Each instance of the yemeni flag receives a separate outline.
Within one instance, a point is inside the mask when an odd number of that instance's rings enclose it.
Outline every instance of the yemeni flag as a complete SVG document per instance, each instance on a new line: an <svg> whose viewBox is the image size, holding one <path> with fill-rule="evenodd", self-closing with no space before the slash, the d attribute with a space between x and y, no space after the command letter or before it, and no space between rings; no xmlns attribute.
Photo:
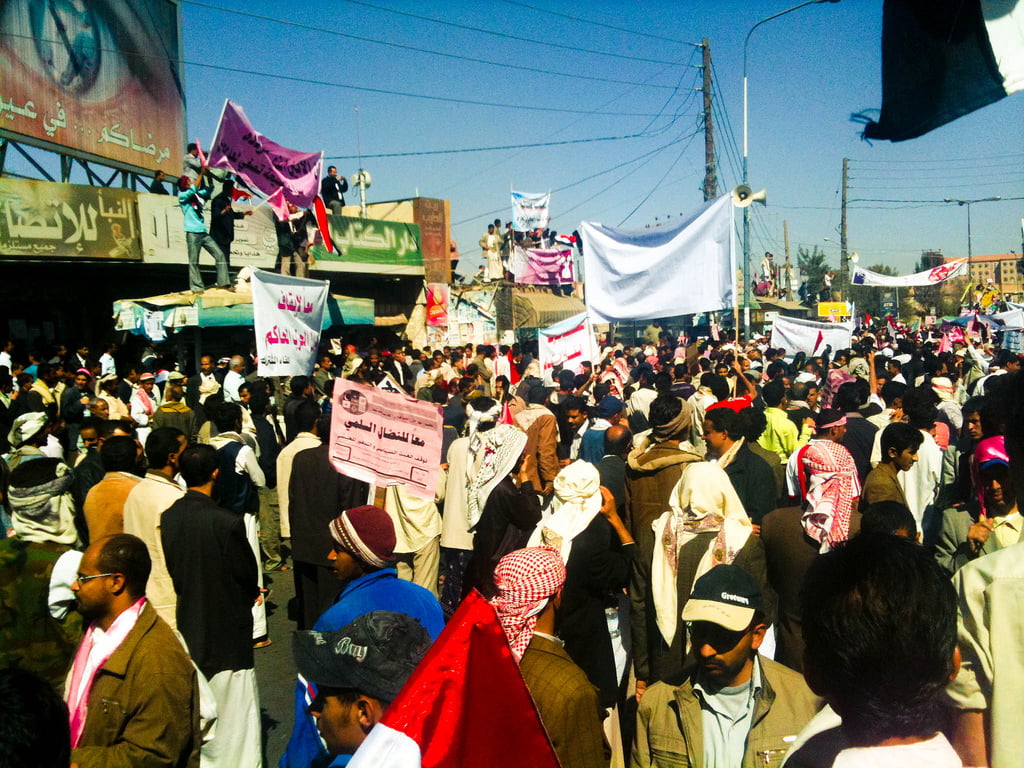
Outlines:
<svg viewBox="0 0 1024 768"><path fill-rule="evenodd" d="M559 764L493 609L476 590L466 598L400 692L347 765L351 768L475 768L480 765L489 768L558 768Z"/></svg>
<svg viewBox="0 0 1024 768"><path fill-rule="evenodd" d="M317 227L323 240L323 245L329 253L334 253L335 249L330 236L328 222L326 206L319 195L314 200L314 211Z"/></svg>
<svg viewBox="0 0 1024 768"><path fill-rule="evenodd" d="M878 122L868 121L863 138L896 141L912 139L1024 88L1024 0L886 0L883 15L882 53L882 108Z"/></svg>

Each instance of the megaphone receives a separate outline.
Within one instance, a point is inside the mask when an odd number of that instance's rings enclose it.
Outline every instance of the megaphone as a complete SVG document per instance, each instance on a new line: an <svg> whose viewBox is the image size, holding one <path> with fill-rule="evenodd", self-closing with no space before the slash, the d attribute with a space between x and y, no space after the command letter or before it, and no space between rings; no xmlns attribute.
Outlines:
<svg viewBox="0 0 1024 768"><path fill-rule="evenodd" d="M731 194L733 203L736 207L743 208L750 206L753 202L758 202L762 205L766 206L766 190L764 189L755 193L747 184L740 184L733 189Z"/></svg>
<svg viewBox="0 0 1024 768"><path fill-rule="evenodd" d="M353 185L369 188L372 184L372 178L369 172L360 168L352 178Z"/></svg>

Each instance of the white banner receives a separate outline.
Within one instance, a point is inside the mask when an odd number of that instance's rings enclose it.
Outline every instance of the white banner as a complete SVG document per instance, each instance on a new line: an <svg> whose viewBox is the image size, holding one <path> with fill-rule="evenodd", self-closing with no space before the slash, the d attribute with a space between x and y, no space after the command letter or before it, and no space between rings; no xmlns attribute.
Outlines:
<svg viewBox="0 0 1024 768"><path fill-rule="evenodd" d="M253 313L257 348L259 377L309 375L315 363L329 289L329 282L285 276L262 270L253 270L252 277Z"/></svg>
<svg viewBox="0 0 1024 768"><path fill-rule="evenodd" d="M940 283L948 279L959 276L967 276L967 259L961 259L943 264L928 270L904 276L894 276L886 275L860 267L854 267L851 277L852 284L867 286L896 287L926 286Z"/></svg>
<svg viewBox="0 0 1024 768"><path fill-rule="evenodd" d="M625 230L588 222L580 223L586 279L586 300L591 322L600 323L651 319L726 309L734 307L736 263L733 229L733 206L730 195L723 195L692 212L679 225L636 230Z"/></svg>
<svg viewBox="0 0 1024 768"><path fill-rule="evenodd" d="M772 323L771 347L784 349L787 356L792 356L799 352L812 356L823 354L827 345L834 351L850 347L854 328L853 322L841 323L819 322L797 318L777 316Z"/></svg>
<svg viewBox="0 0 1024 768"><path fill-rule="evenodd" d="M582 361L593 362L598 352L595 339L589 323L587 313L581 313L558 323L548 328L539 330L538 335L539 356L542 380L550 381L553 369L558 366L577 374L582 372Z"/></svg>
<svg viewBox="0 0 1024 768"><path fill-rule="evenodd" d="M550 201L550 193L528 193L512 191L511 198L513 213L513 228L517 231L528 231L547 228L550 221L549 205Z"/></svg>

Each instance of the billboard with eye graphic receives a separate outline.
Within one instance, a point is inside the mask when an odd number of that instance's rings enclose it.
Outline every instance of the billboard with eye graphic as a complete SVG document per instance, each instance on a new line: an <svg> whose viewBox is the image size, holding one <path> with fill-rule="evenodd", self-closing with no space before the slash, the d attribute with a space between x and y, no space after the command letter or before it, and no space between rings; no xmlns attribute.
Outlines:
<svg viewBox="0 0 1024 768"><path fill-rule="evenodd" d="M180 9L176 0L5 0L0 3L0 136L81 158L151 175L159 169L174 177L180 173L185 141L185 103L180 61Z"/></svg>

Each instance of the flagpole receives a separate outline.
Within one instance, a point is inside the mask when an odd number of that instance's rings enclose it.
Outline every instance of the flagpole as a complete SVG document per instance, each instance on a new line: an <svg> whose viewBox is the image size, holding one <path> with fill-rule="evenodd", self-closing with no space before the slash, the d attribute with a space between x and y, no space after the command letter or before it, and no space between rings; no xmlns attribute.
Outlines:
<svg viewBox="0 0 1024 768"><path fill-rule="evenodd" d="M217 144L220 137L223 121L227 106L230 102L230 99L225 99L214 136L213 141L209 146L211 153Z"/></svg>

